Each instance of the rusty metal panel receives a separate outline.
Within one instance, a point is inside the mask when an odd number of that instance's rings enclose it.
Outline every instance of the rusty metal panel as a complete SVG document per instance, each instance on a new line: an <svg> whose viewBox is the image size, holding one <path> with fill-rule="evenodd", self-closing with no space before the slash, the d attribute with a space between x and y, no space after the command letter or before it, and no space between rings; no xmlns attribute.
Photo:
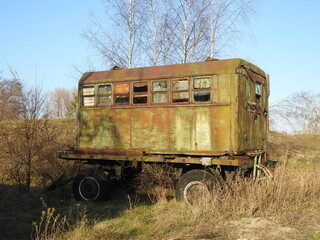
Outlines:
<svg viewBox="0 0 320 240"><path fill-rule="evenodd" d="M213 120L210 106L203 106L201 107L180 107L176 109L171 109L170 130L170 143L172 151L180 151L209 152L213 150L212 128Z"/></svg>
<svg viewBox="0 0 320 240"><path fill-rule="evenodd" d="M132 140L131 144L133 148L138 149L142 149L147 152L155 152L168 151L170 142L168 140L170 132L169 131L169 108L137 108L132 110L132 116L131 120L132 130Z"/></svg>
<svg viewBox="0 0 320 240"><path fill-rule="evenodd" d="M251 150L254 149L266 149L267 137L267 125L268 117L267 119L268 103L268 87L266 83L266 77L248 70L242 72L239 76L239 95L238 99L239 103L239 132L238 137L239 145L239 149ZM257 104L257 96L255 91L257 83L261 84L261 96Z"/></svg>
<svg viewBox="0 0 320 240"><path fill-rule="evenodd" d="M106 71L97 72L85 73L80 80L80 84L84 84L101 83L107 81L121 81L142 80L159 79L166 78L205 75L221 74L234 72L234 68L235 69L242 64L246 64L247 62L241 59L231 59L225 60L203 62L180 64L170 65L151 67L137 68L133 69L125 69Z"/></svg>
<svg viewBox="0 0 320 240"><path fill-rule="evenodd" d="M171 109L170 128L170 143L171 149L174 149L178 151L191 151L193 150L192 141L192 130L193 126L192 125L193 119L192 110L191 108L183 107L179 107L177 108Z"/></svg>
<svg viewBox="0 0 320 240"><path fill-rule="evenodd" d="M129 83L133 80L144 80L145 82L158 79L172 81L176 79L188 79L192 82L192 77L199 76L210 76L212 81L210 102L195 103L192 99L192 95L196 90L179 89L176 93L171 84L167 91L173 91L164 98L168 103L151 104L152 94L150 81L148 92L144 93L145 98L150 100L141 105L132 103L133 99L132 94L127 105L116 105L100 107L99 105L80 108L78 117L79 125L77 151L108 152L113 155L125 154L127 158L136 154L169 154L214 156L242 152L257 149L265 149L266 144L267 118L264 113L267 109L267 89L264 72L253 65L240 59L182 64L144 68L116 70L84 74L78 86L99 84L108 82L114 84L114 89L122 90L114 83L124 82ZM256 87L257 83L261 84L261 94L259 108L253 104L257 100ZM174 102L175 93L186 95L187 102ZM133 90L127 85L125 91Z"/></svg>
<svg viewBox="0 0 320 240"><path fill-rule="evenodd" d="M230 105L226 104L227 105L223 105L217 106L211 109L212 113L213 124L212 125L212 149L213 149L218 152L227 152L234 151L234 149L231 149L231 137L230 139L231 131L231 124L230 119L231 115L230 110Z"/></svg>
<svg viewBox="0 0 320 240"><path fill-rule="evenodd" d="M130 140L131 136L130 125L130 111L124 111L120 109L114 109L112 110L91 110L83 111L80 117L80 121L79 125L80 129L79 136L79 148L104 149L130 149Z"/></svg>

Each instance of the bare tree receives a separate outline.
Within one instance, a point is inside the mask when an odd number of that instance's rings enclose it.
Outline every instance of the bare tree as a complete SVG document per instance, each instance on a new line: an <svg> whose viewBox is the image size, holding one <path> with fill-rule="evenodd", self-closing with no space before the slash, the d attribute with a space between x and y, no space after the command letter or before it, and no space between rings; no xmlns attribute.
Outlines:
<svg viewBox="0 0 320 240"><path fill-rule="evenodd" d="M109 0L105 0L105 5L107 20L103 21L91 13L91 26L85 29L82 36L89 41L91 45L97 50L98 54L104 58L107 62L120 67L124 67L131 68L136 65L141 54L142 36L142 29L144 25L143 11L142 6L139 0L119 0L115 1ZM112 23L112 25L107 25L108 21Z"/></svg>
<svg viewBox="0 0 320 240"><path fill-rule="evenodd" d="M12 179L18 186L24 186L28 189L30 188L33 181L33 177L37 172L38 174L43 166L43 156L48 156L48 152L52 154L51 158L56 158L53 152L48 150L58 143L57 137L59 134L59 130L56 126L52 125L46 117L47 115L44 110L45 99L46 95L42 93L41 87L37 86L23 92L23 102L24 110L21 114L20 118L9 122L2 122L0 126L1 152L1 157L6 160L5 162L8 178Z"/></svg>
<svg viewBox="0 0 320 240"><path fill-rule="evenodd" d="M210 47L210 57L213 58L218 55L226 48L233 48L232 45L234 45L234 40L242 37L244 33L239 30L239 23L246 23L251 15L255 13L256 1L254 0L209 0L209 10L207 13L210 25L207 28L211 30L205 32L210 34L206 36L209 41L208 44Z"/></svg>
<svg viewBox="0 0 320 240"><path fill-rule="evenodd" d="M174 43L175 39L174 32L175 30L173 21L173 9L171 9L169 5L170 1L164 0L143 0L142 3L144 11L144 15L145 27L141 30L143 30L143 43L142 47L148 61L142 61L142 65L146 65L150 62L150 65L155 65L172 63L176 63L176 60L173 60L174 52L175 48Z"/></svg>
<svg viewBox="0 0 320 240"><path fill-rule="evenodd" d="M195 0L178 0L174 1L167 1L168 9L168 16L170 17L168 20L168 27L171 33L170 35L173 39L174 46L175 52L173 52L174 63L185 63L191 61L197 61L201 59L204 59L203 52L201 48L203 46L205 39L205 23L206 18L205 11L208 6L207 2L204 0L197 1Z"/></svg>
<svg viewBox="0 0 320 240"><path fill-rule="evenodd" d="M22 102L22 82L18 79L14 77L15 78L9 79L1 79L0 77L0 121L6 120L10 120L15 119L20 117L24 109Z"/></svg>
<svg viewBox="0 0 320 240"><path fill-rule="evenodd" d="M168 12L167 12L162 16L163 21L160 26L160 30L158 40L159 38L159 42L158 46L159 48L158 52L159 52L160 63L165 65L168 64L172 63L176 63L172 57L174 54L173 55L174 49L174 34L173 30L170 24L170 17Z"/></svg>
<svg viewBox="0 0 320 240"><path fill-rule="evenodd" d="M291 95L285 99L274 104L270 106L270 112L271 126L272 130L282 131L301 132L305 133L310 134L320 133L320 93L304 92L299 92Z"/></svg>
<svg viewBox="0 0 320 240"><path fill-rule="evenodd" d="M143 3L146 7L145 6L146 19L150 19L151 20L147 21L146 27L146 31L144 31L145 37L144 49L145 49L147 56L151 61L152 66L153 65L157 65L158 61L159 53L159 49L158 45L159 43L158 39L159 31L159 25L160 27L162 17L160 11L158 10L162 8L162 0L144 0Z"/></svg>
<svg viewBox="0 0 320 240"><path fill-rule="evenodd" d="M48 101L46 102L47 106L47 108L51 113L52 117L57 118L63 118L73 116L75 115L76 106L75 103L75 99L77 94L77 90L74 88L70 90L69 89L61 88L57 88L53 90L53 91L50 95Z"/></svg>
<svg viewBox="0 0 320 240"><path fill-rule="evenodd" d="M245 22L254 11L255 4L255 0L144 0L105 0L105 7L110 10L106 12L109 20L104 21L93 15L91 17L91 25L84 31L83 35L106 62L114 66L127 67L146 66L149 61L153 65L172 63L183 63L202 60L209 56L213 57L221 54L223 49L232 48L233 41L241 36L241 31L239 31L239 23Z"/></svg>

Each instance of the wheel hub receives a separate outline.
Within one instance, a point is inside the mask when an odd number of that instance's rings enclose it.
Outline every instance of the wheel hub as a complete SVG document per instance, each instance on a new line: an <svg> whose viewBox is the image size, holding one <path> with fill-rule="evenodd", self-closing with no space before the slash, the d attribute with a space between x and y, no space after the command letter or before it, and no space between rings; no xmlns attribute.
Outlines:
<svg viewBox="0 0 320 240"><path fill-rule="evenodd" d="M189 183L188 183L184 189L183 193L184 199L185 199L187 203L192 204L205 201L208 201L210 194L210 193L207 187L203 182L197 181L193 181Z"/></svg>
<svg viewBox="0 0 320 240"><path fill-rule="evenodd" d="M80 181L79 186L79 193L84 200L88 201L97 199L100 193L100 185L98 181L95 178L91 177L86 177Z"/></svg>

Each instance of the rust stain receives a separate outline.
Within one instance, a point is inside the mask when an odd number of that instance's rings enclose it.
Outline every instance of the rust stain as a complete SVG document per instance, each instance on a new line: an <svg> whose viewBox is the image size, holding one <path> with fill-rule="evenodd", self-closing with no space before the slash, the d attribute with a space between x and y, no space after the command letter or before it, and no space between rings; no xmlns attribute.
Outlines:
<svg viewBox="0 0 320 240"><path fill-rule="evenodd" d="M79 127L76 150L80 154L105 154L130 157L148 154L174 154L185 156L219 156L259 149L266 150L267 117L268 105L268 86L265 73L254 65L241 59L230 59L204 62L129 69L122 69L89 73L84 74L79 83L79 101L80 107L78 115ZM112 92L99 95L98 91L95 92L93 105L83 106L82 86L94 85L96 89L103 84L110 84ZM105 101L109 105L103 106L97 104L102 97L109 97L110 101ZM116 100L116 94L122 94L127 99L119 104ZM245 157L238 157L236 161L240 165L249 160ZM157 79L168 85L158 85L153 90L153 83ZM235 162L227 159L224 164L234 166ZM182 164L188 161L184 158L180 158ZM183 81L187 81L186 85Z"/></svg>

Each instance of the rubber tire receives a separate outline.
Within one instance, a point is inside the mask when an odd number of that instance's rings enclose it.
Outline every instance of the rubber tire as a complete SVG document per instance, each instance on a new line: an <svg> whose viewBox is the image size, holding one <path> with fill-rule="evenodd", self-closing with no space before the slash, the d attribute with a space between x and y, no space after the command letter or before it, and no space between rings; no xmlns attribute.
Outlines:
<svg viewBox="0 0 320 240"><path fill-rule="evenodd" d="M74 177L72 187L74 199L78 201L105 201L109 197L111 188L110 183L109 177L99 170L95 169L88 169L78 174Z"/></svg>
<svg viewBox="0 0 320 240"><path fill-rule="evenodd" d="M187 199L186 196L189 190L194 186L201 191L204 190L203 194L211 194L215 191L221 187L220 178L213 173L211 173L208 171L199 169L195 169L187 172L180 177L175 186L176 199L179 201L184 201L190 204L194 204L194 202L190 200L192 199ZM196 200L198 199L194 199L194 201Z"/></svg>

